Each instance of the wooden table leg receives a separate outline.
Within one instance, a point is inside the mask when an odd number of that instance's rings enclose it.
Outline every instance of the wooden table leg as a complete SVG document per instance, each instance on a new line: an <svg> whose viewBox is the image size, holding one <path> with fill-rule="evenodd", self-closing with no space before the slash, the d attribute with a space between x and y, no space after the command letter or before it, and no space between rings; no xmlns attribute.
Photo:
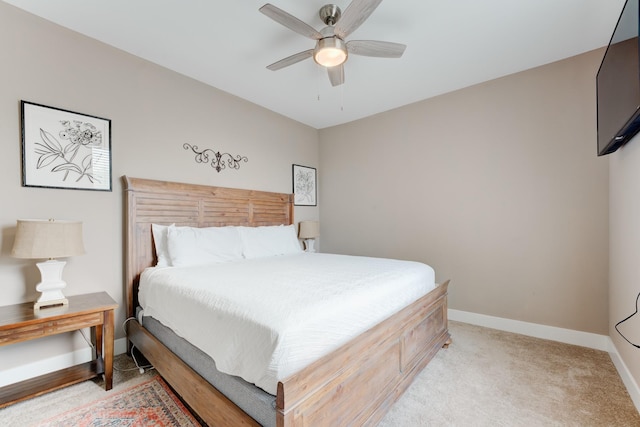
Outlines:
<svg viewBox="0 0 640 427"><path fill-rule="evenodd" d="M98 325L93 328L94 349L95 351L94 357L99 361L103 356L103 324L102 325ZM104 314L103 316L103 321L104 323Z"/></svg>
<svg viewBox="0 0 640 427"><path fill-rule="evenodd" d="M104 312L104 366L105 390L111 390L113 383L113 364L114 342L114 310L108 310Z"/></svg>

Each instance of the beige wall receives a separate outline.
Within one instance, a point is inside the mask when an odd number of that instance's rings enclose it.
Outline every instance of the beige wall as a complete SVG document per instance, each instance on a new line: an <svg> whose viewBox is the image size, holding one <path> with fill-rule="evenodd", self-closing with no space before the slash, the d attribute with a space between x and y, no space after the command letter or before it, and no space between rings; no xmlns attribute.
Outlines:
<svg viewBox="0 0 640 427"><path fill-rule="evenodd" d="M610 335L619 354L636 382L636 388L640 381L640 350L628 342L615 330L615 325L634 313L637 309L635 300L640 292L640 219L640 136L637 136L626 145L610 156L610 272L609 313ZM637 314L620 326L620 330L628 340L636 345L640 345L640 314Z"/></svg>
<svg viewBox="0 0 640 427"><path fill-rule="evenodd" d="M320 132L322 251L411 259L427 262L435 268L438 280L450 279L450 305L453 309L600 334L608 334L608 159L596 157L595 94L594 80L603 51L597 51L519 73Z"/></svg>
<svg viewBox="0 0 640 427"><path fill-rule="evenodd" d="M64 277L68 283L67 295L106 290L120 305L117 314L117 337L124 336L120 325L124 319L122 272L123 246L123 197L120 177L125 174L138 177L283 192L292 190L292 163L318 167L318 134L315 130L235 97L59 27L0 2L0 51L3 57L0 72L0 204L0 305L33 300L39 275L33 261L10 258L17 218L50 218L83 220L87 255L68 259ZM27 188L21 186L20 99L112 119L113 192L101 192ZM0 348L0 378L4 369L27 364L70 351L72 347L86 346L76 334ZM239 170L227 170L217 173L211 167L195 163L193 156L181 148L185 142L249 157ZM298 207L295 213L296 220L318 218L318 207Z"/></svg>

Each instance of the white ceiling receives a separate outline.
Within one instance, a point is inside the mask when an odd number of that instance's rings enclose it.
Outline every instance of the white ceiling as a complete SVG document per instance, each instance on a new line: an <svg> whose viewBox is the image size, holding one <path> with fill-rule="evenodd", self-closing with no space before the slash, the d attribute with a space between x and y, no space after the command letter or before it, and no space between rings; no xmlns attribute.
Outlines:
<svg viewBox="0 0 640 427"><path fill-rule="evenodd" d="M569 57L607 45L625 0L385 0L347 40L366 39L389 41L406 44L407 48L401 59L384 59L351 55L345 65L345 85L331 88L325 71L309 59L276 72L267 70L266 66L284 57L314 47L314 42L282 26L257 11L267 0L3 0L34 14L235 95L318 129L344 123L478 83ZM268 0L273 4L318 29L324 26L316 13L328 0ZM350 0L335 0L344 11Z"/></svg>

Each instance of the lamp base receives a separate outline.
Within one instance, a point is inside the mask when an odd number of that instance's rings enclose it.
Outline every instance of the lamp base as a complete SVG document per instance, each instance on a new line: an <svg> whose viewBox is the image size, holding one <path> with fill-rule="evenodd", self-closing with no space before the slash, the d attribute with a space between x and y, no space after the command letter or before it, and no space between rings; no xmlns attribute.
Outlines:
<svg viewBox="0 0 640 427"><path fill-rule="evenodd" d="M47 261L36 264L41 274L41 282L36 286L36 290L42 293L34 305L34 310L37 311L44 308L53 307L63 305L68 305L68 301L61 291L66 287L66 283L61 278L63 269L66 264L64 261L52 260Z"/></svg>
<svg viewBox="0 0 640 427"><path fill-rule="evenodd" d="M315 248L314 247L315 239L311 239L304 239L305 245L305 251L308 252L316 252Z"/></svg>

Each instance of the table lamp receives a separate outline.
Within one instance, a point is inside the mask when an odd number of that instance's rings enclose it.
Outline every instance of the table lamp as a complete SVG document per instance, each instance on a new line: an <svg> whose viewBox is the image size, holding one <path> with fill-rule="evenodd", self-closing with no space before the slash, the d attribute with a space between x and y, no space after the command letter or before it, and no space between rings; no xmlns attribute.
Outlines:
<svg viewBox="0 0 640 427"><path fill-rule="evenodd" d="M315 238L319 237L319 221L301 221L299 224L299 238L304 240L305 244L306 252L315 252L314 244L315 242Z"/></svg>
<svg viewBox="0 0 640 427"><path fill-rule="evenodd" d="M36 290L42 293L34 305L34 310L53 306L68 305L68 300L63 296L62 289L66 286L66 282L62 280L62 272L66 262L57 260L57 258L81 255L85 253L82 236L82 222L70 221L50 220L17 220L16 236L11 254L14 258L37 259L48 259L36 264L41 274L41 282L37 284Z"/></svg>

